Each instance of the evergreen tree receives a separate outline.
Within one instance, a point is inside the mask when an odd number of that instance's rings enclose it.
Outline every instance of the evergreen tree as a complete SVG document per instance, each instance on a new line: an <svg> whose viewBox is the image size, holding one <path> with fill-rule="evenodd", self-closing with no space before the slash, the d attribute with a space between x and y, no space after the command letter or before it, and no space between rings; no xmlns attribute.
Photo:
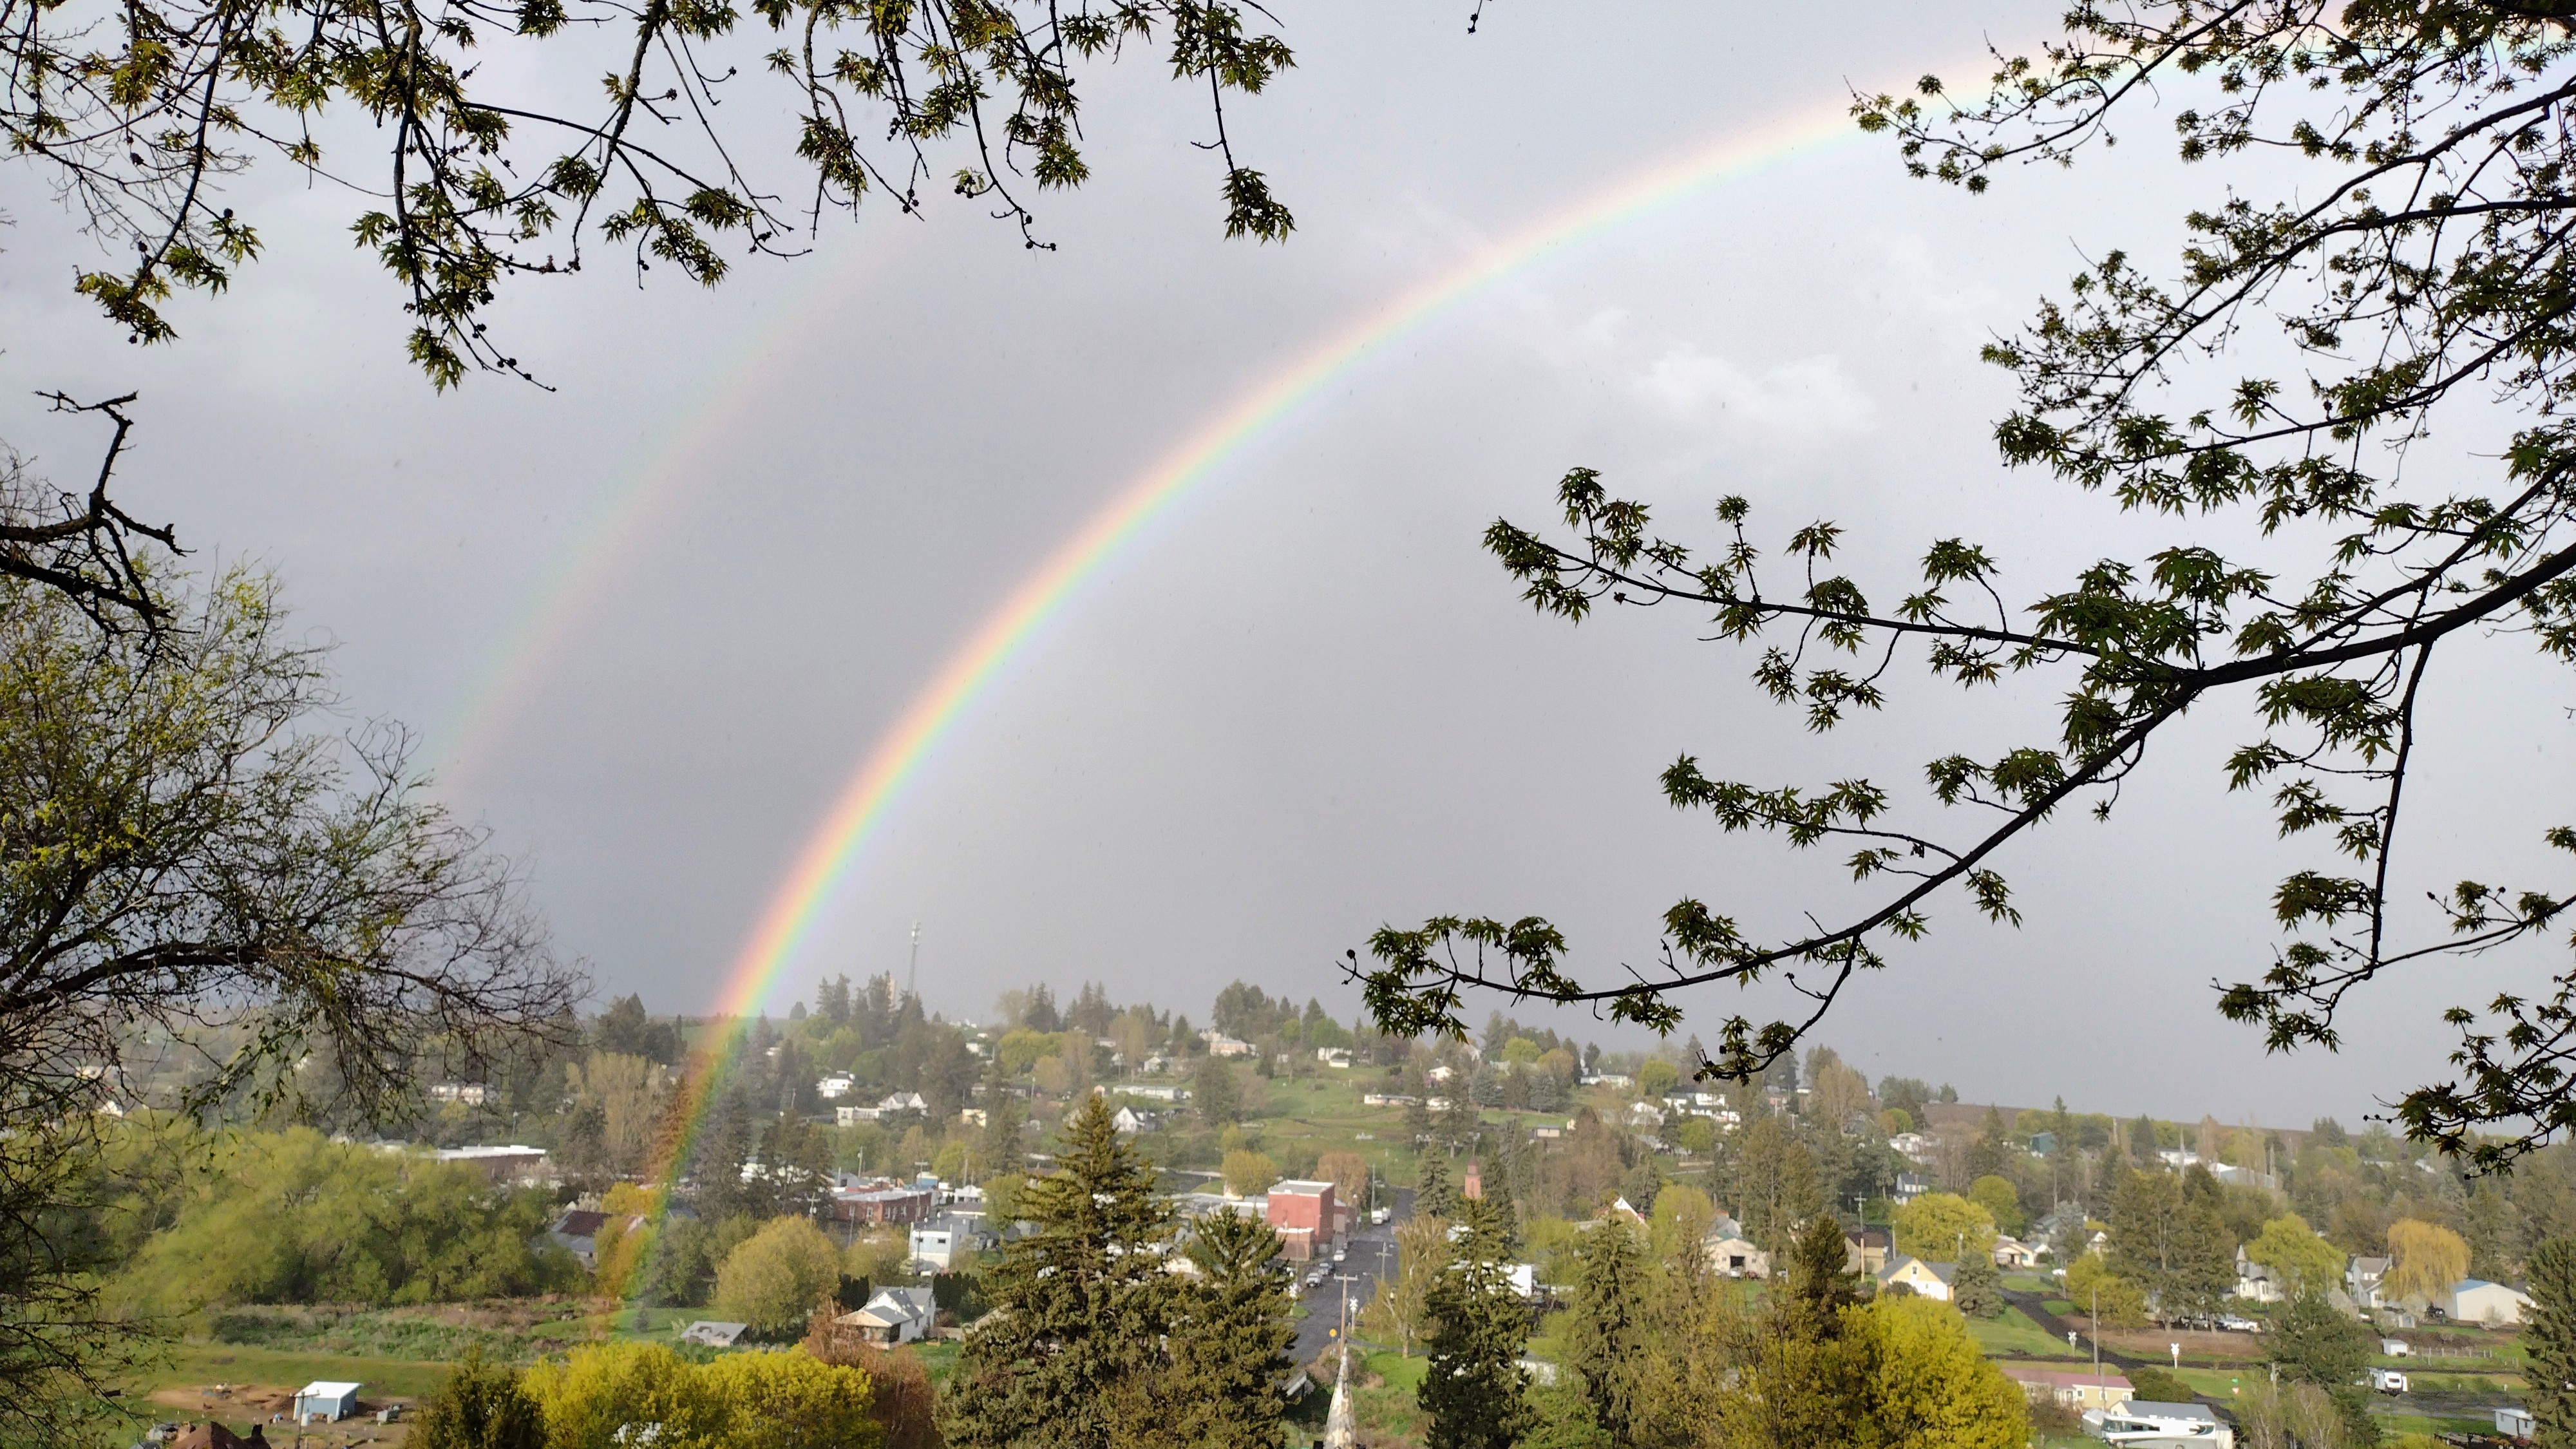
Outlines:
<svg viewBox="0 0 2576 1449"><path fill-rule="evenodd" d="M1419 1160L1418 1181L1413 1206L1414 1215L1453 1219L1457 1216L1459 1199L1448 1173L1445 1158L1437 1153L1426 1152Z"/></svg>
<svg viewBox="0 0 2576 1449"><path fill-rule="evenodd" d="M1000 1446L1039 1442L1074 1449L1106 1449L1145 1438L1155 1415L1163 1339L1170 1328L1174 1291L1160 1251L1170 1232L1168 1209L1155 1194L1155 1171L1132 1146L1119 1141L1104 1097L1087 1097L1066 1133L1057 1174L1029 1183L1019 1196L1018 1214L1036 1230L1009 1243L985 1275L985 1293L1000 1313L968 1338L940 1408L940 1429L951 1446Z"/></svg>
<svg viewBox="0 0 2576 1449"><path fill-rule="evenodd" d="M1240 1123L1243 1113L1241 1089L1230 1065L1222 1059L1210 1054L1194 1073L1192 1089L1195 1107L1205 1125L1212 1129Z"/></svg>
<svg viewBox="0 0 2576 1449"><path fill-rule="evenodd" d="M2316 1293L2302 1293L2292 1299L2276 1321L2270 1347L2281 1381L2314 1385L2332 1398L2354 1443L2365 1446L2378 1443L2378 1427L2368 1412L2366 1392L2360 1385L2376 1345L2370 1331Z"/></svg>
<svg viewBox="0 0 2576 1449"><path fill-rule="evenodd" d="M2526 1404L2536 1419L2532 1442L2541 1449L2576 1449L2576 1240L2554 1237L2542 1243L2529 1257L2527 1285L2535 1306L2520 1337L2530 1359L2524 1374Z"/></svg>
<svg viewBox="0 0 2576 1449"><path fill-rule="evenodd" d="M1565 1362L1579 1380L1594 1421L1616 1444L1627 1445L1638 1410L1639 1377L1647 1356L1646 1315L1650 1265L1637 1231L1624 1219L1614 1216L1598 1221L1576 1243L1577 1278L1575 1300L1560 1329Z"/></svg>
<svg viewBox="0 0 2576 1449"><path fill-rule="evenodd" d="M440 1389L429 1399L408 1441L418 1449L543 1449L547 1439L541 1404L524 1388L519 1373L508 1366L486 1363L478 1346L470 1349Z"/></svg>
<svg viewBox="0 0 2576 1449"><path fill-rule="evenodd" d="M1531 1427L1536 1416L1526 1397L1526 1373L1517 1365L1528 1336L1528 1313L1507 1278L1513 1233L1494 1206L1479 1198L1461 1201L1459 1222L1467 1229L1457 1247L1456 1265L1429 1294L1429 1368L1418 1392L1418 1403L1431 1419L1428 1449L1511 1449Z"/></svg>
<svg viewBox="0 0 2576 1449"><path fill-rule="evenodd" d="M1842 1310L1859 1302L1858 1279L1851 1267L1851 1251L1838 1220L1819 1212L1799 1230L1776 1278L1780 1285L1781 1311L1794 1316L1799 1331L1810 1336L1829 1335Z"/></svg>
<svg viewBox="0 0 2576 1449"><path fill-rule="evenodd" d="M2006 1308L2001 1293L2000 1275L1990 1255L1972 1253L1956 1264L1951 1285L1953 1306L1966 1316L1988 1319L2000 1317Z"/></svg>
<svg viewBox="0 0 2576 1449"><path fill-rule="evenodd" d="M1297 1336L1291 1320L1290 1270L1280 1258L1280 1239L1264 1222L1235 1212L1216 1212L1200 1220L1187 1254L1200 1276L1182 1291L1177 1324L1171 1336L1172 1382L1166 1397L1178 1410L1179 1443L1215 1446L1272 1446L1281 1443L1285 1402L1278 1391L1291 1366L1288 1351Z"/></svg>

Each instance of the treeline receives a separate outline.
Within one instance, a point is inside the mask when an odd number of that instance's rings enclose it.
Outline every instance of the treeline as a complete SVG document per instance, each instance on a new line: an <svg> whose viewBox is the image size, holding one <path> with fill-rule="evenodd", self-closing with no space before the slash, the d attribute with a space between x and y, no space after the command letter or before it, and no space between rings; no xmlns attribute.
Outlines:
<svg viewBox="0 0 2576 1449"><path fill-rule="evenodd" d="M583 1290L590 1277L570 1255L541 1243L555 1210L551 1193L496 1187L478 1167L328 1139L313 1129L201 1131L177 1119L144 1115L106 1128L95 1163L89 1224L98 1261L117 1265L109 1300L123 1311L159 1316L233 1304L358 1303L375 1305L455 1301Z"/></svg>

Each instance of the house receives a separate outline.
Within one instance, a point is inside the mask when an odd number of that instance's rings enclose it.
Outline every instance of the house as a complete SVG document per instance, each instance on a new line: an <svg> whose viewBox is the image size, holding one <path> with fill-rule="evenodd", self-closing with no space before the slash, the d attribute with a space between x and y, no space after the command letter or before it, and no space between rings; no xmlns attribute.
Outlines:
<svg viewBox="0 0 2576 1449"><path fill-rule="evenodd" d="M1364 1093L1362 1097L1363 1104L1369 1106L1410 1106L1421 1099L1411 1095L1380 1093Z"/></svg>
<svg viewBox="0 0 2576 1449"><path fill-rule="evenodd" d="M532 1185L545 1182L551 1177L546 1149L518 1144L495 1146L470 1146L438 1150L434 1155L436 1161L463 1163L481 1168L494 1183L508 1185Z"/></svg>
<svg viewBox="0 0 2576 1449"><path fill-rule="evenodd" d="M1992 1250L1992 1259L1997 1267L2008 1269L2030 1269L2036 1266L2038 1255L2046 1249L2037 1245L2026 1243L2010 1235L1998 1235Z"/></svg>
<svg viewBox="0 0 2576 1449"><path fill-rule="evenodd" d="M1597 1073L1583 1079L1583 1084L1601 1086L1622 1090L1632 1088L1634 1084L1633 1075L1620 1073Z"/></svg>
<svg viewBox="0 0 2576 1449"><path fill-rule="evenodd" d="M1891 1136L1888 1140L1888 1147L1919 1165L1928 1165L1936 1148L1935 1140L1919 1132L1908 1131Z"/></svg>
<svg viewBox="0 0 2576 1449"><path fill-rule="evenodd" d="M353 1382L317 1381L309 1384L294 1396L291 1412L292 1421L300 1427L317 1418L325 1422L336 1422L356 1414L360 1384Z"/></svg>
<svg viewBox="0 0 2576 1449"><path fill-rule="evenodd" d="M683 1344L705 1347L722 1348L732 1347L748 1329L747 1323L700 1320L691 1322L679 1332L678 1341Z"/></svg>
<svg viewBox="0 0 2576 1449"><path fill-rule="evenodd" d="M877 1291L861 1309L840 1316L835 1322L854 1328L868 1341L890 1346L914 1341L926 1336L934 1321L936 1313L932 1291L925 1288L885 1288Z"/></svg>
<svg viewBox="0 0 2576 1449"><path fill-rule="evenodd" d="M1352 1055L1350 1050L1346 1048L1318 1047L1316 1053L1317 1059L1329 1068L1348 1069L1352 1066Z"/></svg>
<svg viewBox="0 0 2576 1449"><path fill-rule="evenodd" d="M1155 1130L1160 1126L1159 1114L1138 1111L1130 1107L1121 1106L1112 1116L1114 1129L1119 1135L1128 1136Z"/></svg>
<svg viewBox="0 0 2576 1449"><path fill-rule="evenodd" d="M428 1100L471 1106L484 1106L489 1098L489 1089L483 1084L445 1082L432 1085L427 1092Z"/></svg>
<svg viewBox="0 0 2576 1449"><path fill-rule="evenodd" d="M1893 1190L1893 1200L1900 1205L1907 1204L1931 1190L1932 1184L1928 1178L1919 1173L1901 1172L1896 1177Z"/></svg>
<svg viewBox="0 0 2576 1449"><path fill-rule="evenodd" d="M2138 1449L2165 1449L2169 1446L2209 1445L2214 1449L2233 1449L2234 1433L2208 1406L2132 1400L2113 1409L2088 1409L2082 1416L2086 1433L2113 1446L2134 1446Z"/></svg>
<svg viewBox="0 0 2576 1449"><path fill-rule="evenodd" d="M587 1269L596 1271L597 1238L613 1221L606 1213L582 1209L569 1209L561 1214L545 1235L546 1240L567 1250ZM643 1226L645 1220L640 1216L628 1215L614 1221L621 1224L621 1231L631 1233Z"/></svg>
<svg viewBox="0 0 2576 1449"><path fill-rule="evenodd" d="M1768 1279L1771 1262L1769 1255L1741 1236L1712 1234L1702 1241L1703 1254L1711 1270L1724 1277Z"/></svg>
<svg viewBox="0 0 2576 1449"><path fill-rule="evenodd" d="M927 1112L927 1102L918 1092L898 1091L887 1095L878 1102L877 1109L880 1116L902 1112Z"/></svg>
<svg viewBox="0 0 2576 1449"><path fill-rule="evenodd" d="M2527 1409L2516 1407L2499 1407L2493 1410L2494 1428L2499 1435L2521 1439L2530 1439L2536 1428L2536 1417Z"/></svg>
<svg viewBox="0 0 2576 1449"><path fill-rule="evenodd" d="M1626 1115L1628 1124L1635 1127L1661 1127L1665 1120L1665 1113L1647 1102L1639 1101L1631 1106Z"/></svg>
<svg viewBox="0 0 2576 1449"><path fill-rule="evenodd" d="M1888 1229L1867 1227L1845 1233L1847 1248L1846 1273L1874 1276L1885 1268L1892 1249L1892 1238Z"/></svg>
<svg viewBox="0 0 2576 1449"><path fill-rule="evenodd" d="M831 1073L818 1079L815 1089L818 1098L827 1101L835 1101L851 1092L855 1086L855 1079L847 1073Z"/></svg>
<svg viewBox="0 0 2576 1449"><path fill-rule="evenodd" d="M2467 1277L2451 1287L2436 1304L2452 1322L2497 1326L2522 1323L2533 1302L2529 1295L2504 1285Z"/></svg>
<svg viewBox="0 0 2576 1449"><path fill-rule="evenodd" d="M2203 1160L2196 1151L2185 1148L2159 1150L2155 1155L2160 1162L2178 1172L2200 1164Z"/></svg>
<svg viewBox="0 0 2576 1449"><path fill-rule="evenodd" d="M2032 1403L2054 1402L2080 1412L2089 1409L2109 1409L2128 1401L2134 1392L2128 1380L2116 1371L2094 1372L2045 1369L2017 1364L2005 1364L2000 1366L2006 1377L2018 1384Z"/></svg>
<svg viewBox="0 0 2576 1449"><path fill-rule="evenodd" d="M1132 1083L1119 1085L1115 1090L1120 1094L1134 1096L1139 1098L1177 1104L1188 1100L1189 1094L1187 1089L1173 1085Z"/></svg>
<svg viewBox="0 0 2576 1449"><path fill-rule="evenodd" d="M2046 1157L2052 1155L2057 1151L2059 1139L2054 1132L2043 1131L2032 1134L2027 1149L2034 1155Z"/></svg>
<svg viewBox="0 0 2576 1449"><path fill-rule="evenodd" d="M2281 1282L2270 1267L2251 1262L2241 1244L2235 1254L2236 1285L2231 1296L2258 1303L2273 1304L2285 1301L2287 1295Z"/></svg>
<svg viewBox="0 0 2576 1449"><path fill-rule="evenodd" d="M1951 1280L1955 1275L1955 1265L1947 1262L1929 1262L1905 1255L1896 1255L1875 1277L1882 1291L1902 1284L1918 1296L1944 1301L1951 1299Z"/></svg>
<svg viewBox="0 0 2576 1449"><path fill-rule="evenodd" d="M1454 1070L1446 1064L1439 1064L1425 1070L1424 1079L1429 1082L1447 1082L1455 1075Z"/></svg>
<svg viewBox="0 0 2576 1449"><path fill-rule="evenodd" d="M1273 1184L1266 1195L1264 1219L1282 1239L1286 1257L1291 1261L1306 1261L1317 1255L1319 1249L1328 1246L1335 1233L1338 1219L1334 1183L1289 1179Z"/></svg>
<svg viewBox="0 0 2576 1449"><path fill-rule="evenodd" d="M849 1127L865 1122L875 1121L879 1115L878 1108L866 1107L843 1105L835 1108L836 1126Z"/></svg>
<svg viewBox="0 0 2576 1449"><path fill-rule="evenodd" d="M962 1125L983 1128L989 1125L989 1109L970 1107L961 1108L958 1119Z"/></svg>
<svg viewBox="0 0 2576 1449"><path fill-rule="evenodd" d="M2393 1261L2387 1257L2354 1256L2348 1264L2345 1275L2345 1291L2355 1304L2365 1308L2375 1309L2383 1306L2380 1295L2380 1286Z"/></svg>
<svg viewBox="0 0 2576 1449"><path fill-rule="evenodd" d="M1210 1054L1220 1058L1228 1058L1250 1056L1257 1050L1251 1043L1237 1039L1211 1028L1200 1032Z"/></svg>
<svg viewBox="0 0 2576 1449"><path fill-rule="evenodd" d="M934 1270L944 1272L953 1269L959 1247L968 1245L960 1242L965 1236L955 1224L945 1218L911 1225L908 1236L910 1262L919 1265L926 1265Z"/></svg>

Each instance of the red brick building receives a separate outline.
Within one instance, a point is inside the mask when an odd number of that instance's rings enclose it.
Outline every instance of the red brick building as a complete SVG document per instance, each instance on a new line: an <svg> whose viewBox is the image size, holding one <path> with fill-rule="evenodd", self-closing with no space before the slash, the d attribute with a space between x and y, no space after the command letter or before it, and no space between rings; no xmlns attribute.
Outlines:
<svg viewBox="0 0 2576 1449"><path fill-rule="evenodd" d="M928 1217L934 1204L934 1195L929 1188L886 1183L863 1188L834 1190L832 1201L832 1216L838 1221L862 1224L912 1224Z"/></svg>
<svg viewBox="0 0 2576 1449"><path fill-rule="evenodd" d="M1332 1182L1325 1181L1282 1180L1268 1190L1266 1220L1283 1241L1286 1256L1293 1261L1306 1261L1327 1248L1340 1225Z"/></svg>

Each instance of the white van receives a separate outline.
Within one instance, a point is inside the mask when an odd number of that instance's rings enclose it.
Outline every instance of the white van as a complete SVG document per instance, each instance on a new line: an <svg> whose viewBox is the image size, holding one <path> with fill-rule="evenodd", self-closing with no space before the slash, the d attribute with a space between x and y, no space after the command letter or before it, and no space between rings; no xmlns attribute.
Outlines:
<svg viewBox="0 0 2576 1449"><path fill-rule="evenodd" d="M2403 1394L2409 1392L2408 1378L2404 1372L2395 1369L2373 1368L2370 1374L2370 1387L2375 1392L2391 1394Z"/></svg>

